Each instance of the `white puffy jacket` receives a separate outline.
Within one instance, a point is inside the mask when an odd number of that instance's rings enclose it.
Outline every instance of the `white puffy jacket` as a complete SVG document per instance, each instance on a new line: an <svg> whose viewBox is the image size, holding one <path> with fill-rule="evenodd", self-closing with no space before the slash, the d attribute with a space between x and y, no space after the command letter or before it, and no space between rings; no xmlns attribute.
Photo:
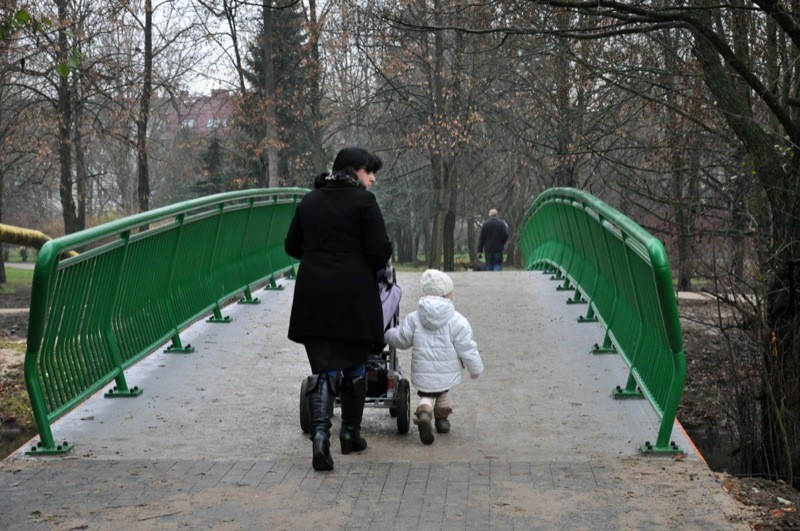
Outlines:
<svg viewBox="0 0 800 531"><path fill-rule="evenodd" d="M406 349L412 346L411 382L417 390L425 392L438 392L447 390L462 382L462 363L470 374L482 374L484 367L477 346L473 339L471 326L465 317L456 311L452 301L443 297L427 296L420 299L418 310L407 315L402 325L385 332L385 342L399 349Z"/></svg>

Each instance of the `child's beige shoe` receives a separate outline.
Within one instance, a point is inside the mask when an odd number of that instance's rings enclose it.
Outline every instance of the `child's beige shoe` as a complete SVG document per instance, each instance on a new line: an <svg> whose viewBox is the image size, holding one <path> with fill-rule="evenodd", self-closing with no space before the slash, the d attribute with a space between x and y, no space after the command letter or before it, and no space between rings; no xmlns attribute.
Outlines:
<svg viewBox="0 0 800 531"><path fill-rule="evenodd" d="M452 411L452 407L434 407L435 428L438 433L448 433L450 430L450 423L448 419L449 415Z"/></svg>
<svg viewBox="0 0 800 531"><path fill-rule="evenodd" d="M417 409L414 416L414 421L418 426L421 441L426 445L434 443L435 438L433 433L432 420L433 410L430 405L420 404Z"/></svg>

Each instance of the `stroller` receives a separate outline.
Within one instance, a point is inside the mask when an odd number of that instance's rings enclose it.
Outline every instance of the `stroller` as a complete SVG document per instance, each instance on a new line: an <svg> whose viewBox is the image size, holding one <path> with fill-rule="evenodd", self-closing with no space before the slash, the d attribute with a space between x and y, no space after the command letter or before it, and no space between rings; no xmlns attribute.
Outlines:
<svg viewBox="0 0 800 531"><path fill-rule="evenodd" d="M408 434L411 419L410 404L410 382L403 377L395 348L384 344L377 344L369 354L366 364L367 393L364 407L381 408L388 408L390 416L397 419L397 433ZM379 280L379 285L385 330L399 325L399 305L402 292L396 283L393 266L390 261L384 273ZM310 409L306 393L308 380L304 378L301 385L299 406L300 426L304 433L309 433L311 429ZM338 395L335 399L335 407L341 406Z"/></svg>

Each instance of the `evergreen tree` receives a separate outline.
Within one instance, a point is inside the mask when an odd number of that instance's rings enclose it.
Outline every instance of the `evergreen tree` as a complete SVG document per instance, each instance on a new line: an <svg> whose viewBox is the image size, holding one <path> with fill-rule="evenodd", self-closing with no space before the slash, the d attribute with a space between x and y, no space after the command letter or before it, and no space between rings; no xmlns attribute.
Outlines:
<svg viewBox="0 0 800 531"><path fill-rule="evenodd" d="M276 9L273 14L273 63L276 92L276 109L280 147L280 179L282 185L309 185L308 178L316 169L311 167L309 132L311 122L305 97L307 73L308 69L303 46L307 38L303 29L303 16L299 2L283 8ZM250 178L254 179L265 171L266 152L259 144L265 136L264 114L263 110L266 106L261 88L264 84L264 64L261 39L262 31L258 39L248 45L245 76L251 88L244 99L239 126L247 132L251 142L252 153L257 153L259 163L249 167Z"/></svg>
<svg viewBox="0 0 800 531"><path fill-rule="evenodd" d="M226 158L221 144L218 137L214 134L209 143L208 148L199 155L202 164L201 169L202 178L198 180L194 187L194 192L199 196L209 195L237 189L238 187L229 171L227 171Z"/></svg>

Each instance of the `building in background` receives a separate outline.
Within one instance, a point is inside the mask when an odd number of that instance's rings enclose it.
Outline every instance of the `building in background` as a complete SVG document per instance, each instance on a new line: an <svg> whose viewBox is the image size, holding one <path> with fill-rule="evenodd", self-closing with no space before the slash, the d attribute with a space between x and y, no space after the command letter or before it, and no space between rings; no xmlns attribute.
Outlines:
<svg viewBox="0 0 800 531"><path fill-rule="evenodd" d="M183 91L173 100L163 100L160 110L164 120L164 126L159 135L164 140L174 139L178 132L182 130L191 130L194 137L205 139L224 130L230 126L234 109L234 99L230 91L223 89L213 89L210 95L192 95L187 91Z"/></svg>

